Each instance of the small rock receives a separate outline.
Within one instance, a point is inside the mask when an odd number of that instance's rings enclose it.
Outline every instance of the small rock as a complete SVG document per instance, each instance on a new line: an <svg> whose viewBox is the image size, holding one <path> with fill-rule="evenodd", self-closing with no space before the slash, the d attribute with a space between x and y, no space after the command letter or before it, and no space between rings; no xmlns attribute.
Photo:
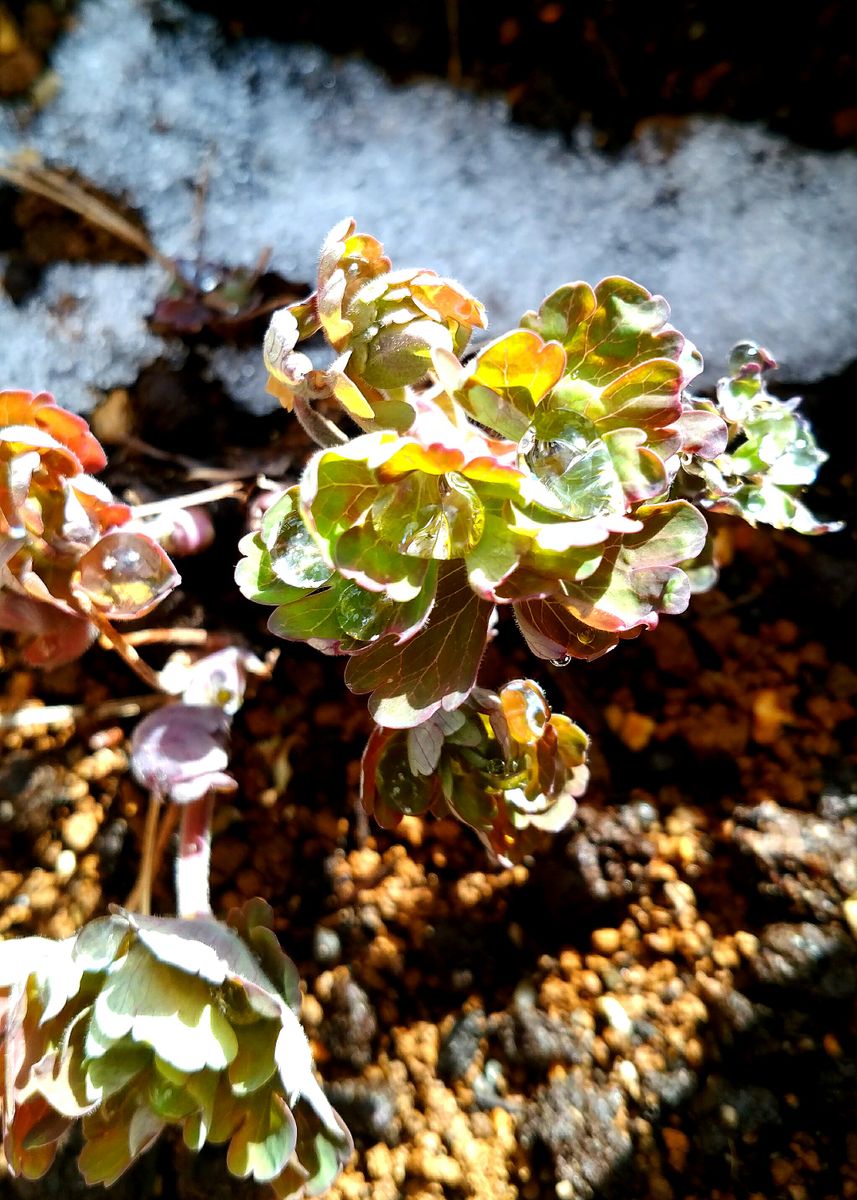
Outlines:
<svg viewBox="0 0 857 1200"><path fill-rule="evenodd" d="M447 1083L451 1083L463 1077L476 1057L481 1039L485 1032L485 1014L480 1010L475 1010L465 1014L456 1022L441 1043L438 1057L437 1070L439 1077Z"/></svg>
<svg viewBox="0 0 857 1200"><path fill-rule="evenodd" d="M366 1065L370 1060L372 1053L372 1041L377 1031L377 1022L373 1008L365 991L351 976L346 968L339 968L334 972L330 995L323 1006L325 1015L320 1028L320 1037L331 1056L358 1069Z"/></svg>
<svg viewBox="0 0 857 1200"><path fill-rule="evenodd" d="M72 814L63 820L61 829L62 837L66 846L77 853L82 853L91 845L98 831L99 823L95 812L91 810L84 810Z"/></svg>
<svg viewBox="0 0 857 1200"><path fill-rule="evenodd" d="M629 1037L633 1031L634 1026L633 1021L623 1006L614 996L608 995L600 997L595 1004L598 1011L610 1027L623 1037Z"/></svg>
<svg viewBox="0 0 857 1200"><path fill-rule="evenodd" d="M75 853L69 849L64 849L58 854L54 868L54 873L60 882L64 882L70 879L74 874L77 868L77 859Z"/></svg>
<svg viewBox="0 0 857 1200"><path fill-rule="evenodd" d="M342 952L341 940L335 930L322 926L317 926L313 935L313 956L316 962L323 966L328 967L336 965L340 960Z"/></svg>
<svg viewBox="0 0 857 1200"><path fill-rule="evenodd" d="M850 934L838 927L820 927L804 922L796 925L781 923L769 925L762 935L759 953L750 961L750 967L757 980L765 985L795 990L832 999L843 999L857 992L857 946Z"/></svg>
<svg viewBox="0 0 857 1200"><path fill-rule="evenodd" d="M361 1079L350 1079L330 1082L325 1089L328 1098L342 1117L354 1137L370 1145L381 1142L391 1145L397 1144L401 1131L397 1113L397 1094L391 1086L369 1083Z"/></svg>
<svg viewBox="0 0 857 1200"><path fill-rule="evenodd" d="M609 955L614 953L621 947L621 935L618 929L605 928L597 929L592 933L592 944L595 951L600 954Z"/></svg>

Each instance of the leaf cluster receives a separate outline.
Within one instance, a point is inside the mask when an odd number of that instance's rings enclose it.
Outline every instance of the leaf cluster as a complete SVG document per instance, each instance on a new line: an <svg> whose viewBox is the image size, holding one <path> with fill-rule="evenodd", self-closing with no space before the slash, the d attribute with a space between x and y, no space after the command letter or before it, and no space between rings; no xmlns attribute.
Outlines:
<svg viewBox="0 0 857 1200"><path fill-rule="evenodd" d="M139 618L158 604L178 582L178 574L163 549L148 535L130 528L131 509L114 499L108 488L92 476L106 465L105 454L83 419L60 408L47 393L0 391L0 626L30 638L24 656L31 665L55 666L78 656L92 642L99 622Z"/></svg>
<svg viewBox="0 0 857 1200"><path fill-rule="evenodd" d="M276 607L268 625L274 633L350 658L345 680L355 692L370 692L369 710L384 728L413 728L440 712L454 712L470 694L497 605L512 608L529 647L542 659L593 658L687 605L691 587L681 564L696 557L705 543L706 523L698 509L672 492L682 462L713 459L726 448L727 426L715 410L692 401L685 389L702 367L698 351L667 323L668 305L638 285L618 277L560 288L512 331L462 358L470 330L483 324L482 308L460 286L419 271L392 272L379 244L348 223L332 233L322 253L317 292L274 318L264 352L273 390L288 405L337 400L361 428L356 436L318 449L300 480L266 515L260 531L244 540L237 579L246 596ZM295 343L321 329L339 357L328 371L314 371Z"/></svg>
<svg viewBox="0 0 857 1200"><path fill-rule="evenodd" d="M325 1190L352 1152L351 1138L312 1074L310 1049L297 1017L300 999L296 972L271 930L271 909L262 901L251 901L222 924L206 916L190 919L144 917L119 910L84 927L76 936L59 943L36 937L0 945L0 1056L7 1087L0 1103L5 1153L12 1171L32 1179L42 1176L53 1160L59 1138L79 1118L85 1143L78 1163L86 1182L111 1185L169 1124L180 1126L185 1143L196 1151L206 1142L227 1144L227 1166L233 1175L271 1184L277 1197L314 1196Z"/></svg>
<svg viewBox="0 0 857 1200"><path fill-rule="evenodd" d="M384 828L396 828L404 815L453 815L473 828L500 861L509 862L532 850L541 831L556 832L568 825L576 810L576 801L585 789L589 773L585 764L588 738L565 714L551 713L542 689L532 680L512 681L496 693L477 687L455 712L439 711L420 725L406 730L375 729L368 742L362 765L362 794L364 806Z"/></svg>
<svg viewBox="0 0 857 1200"><path fill-rule="evenodd" d="M728 426L728 442L724 452L708 462L694 460L686 463L682 484L687 495L702 508L741 517L752 525L762 524L812 535L834 532L842 528L841 522L824 522L815 517L800 497L829 456L819 448L808 420L797 411L800 398L782 401L767 390L767 375L777 365L767 350L751 342L741 342L734 348L730 361L730 374L718 382L715 404L711 405Z"/></svg>

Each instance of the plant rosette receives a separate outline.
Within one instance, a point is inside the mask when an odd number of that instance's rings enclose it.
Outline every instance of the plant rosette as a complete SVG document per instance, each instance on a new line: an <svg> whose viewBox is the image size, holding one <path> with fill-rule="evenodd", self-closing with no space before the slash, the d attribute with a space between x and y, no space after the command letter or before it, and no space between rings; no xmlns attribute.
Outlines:
<svg viewBox="0 0 857 1200"><path fill-rule="evenodd" d="M2 1102L4 1149L10 1170L31 1179L40 1178L52 1163L60 1137L79 1118L85 1142L78 1163L87 1183L111 1185L168 1125L180 1126L185 1144L197 1151L207 1142L227 1144L226 1162L231 1174L271 1185L278 1198L318 1195L328 1187L352 1153L351 1138L313 1076L310 1049L298 1019L300 996L296 971L272 932L270 906L257 899L230 913L227 925L205 916L191 919L145 917L118 910L85 926L76 936L60 943L33 937L0 944L0 1010L3 1074L6 1084Z"/></svg>

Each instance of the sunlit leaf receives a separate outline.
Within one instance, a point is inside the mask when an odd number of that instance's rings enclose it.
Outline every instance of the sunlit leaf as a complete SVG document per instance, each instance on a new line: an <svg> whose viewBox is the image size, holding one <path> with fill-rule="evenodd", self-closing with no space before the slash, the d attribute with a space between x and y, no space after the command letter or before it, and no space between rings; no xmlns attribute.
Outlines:
<svg viewBox="0 0 857 1200"><path fill-rule="evenodd" d="M251 1176L259 1183L268 1182L281 1173L296 1145L297 1133L294 1117L284 1101L274 1094L263 1093L249 1103L243 1122L231 1138L227 1155L227 1164L231 1173L240 1178Z"/></svg>
<svg viewBox="0 0 857 1200"><path fill-rule="evenodd" d="M237 1041L231 1028L216 1005L207 985L196 976L180 976L154 959L143 949L133 946L122 964L110 975L94 1004L92 1022L102 1037L117 1041L129 1035L135 1042L156 1046L161 1057L181 1070L224 1069L237 1054Z"/></svg>
<svg viewBox="0 0 857 1200"><path fill-rule="evenodd" d="M462 567L451 565L440 572L437 595L431 619L426 627L401 646L388 637L351 659L346 670L346 683L355 692L373 691L368 706L378 723L393 728L406 728L421 722L441 707L448 710L456 708L470 692L482 654L492 606L473 594Z"/></svg>
<svg viewBox="0 0 857 1200"><path fill-rule="evenodd" d="M284 583L293 588L308 589L323 585L331 578L332 569L324 560L317 545L307 529L299 508L299 492L297 486L287 490L266 513L262 523L261 538L268 553L271 571Z"/></svg>
<svg viewBox="0 0 857 1200"><path fill-rule="evenodd" d="M517 440L523 433L532 418L536 406L560 378L565 366L565 353L557 343L544 341L537 333L520 328L502 337L481 350L470 367L465 381L455 396L475 419L504 436Z"/></svg>

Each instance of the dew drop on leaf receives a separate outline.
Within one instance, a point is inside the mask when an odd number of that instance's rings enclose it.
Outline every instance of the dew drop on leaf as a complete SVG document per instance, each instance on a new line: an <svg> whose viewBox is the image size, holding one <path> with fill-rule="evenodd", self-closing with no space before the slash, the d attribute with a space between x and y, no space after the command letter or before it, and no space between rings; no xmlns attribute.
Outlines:
<svg viewBox="0 0 857 1200"><path fill-rule="evenodd" d="M515 680L505 686L499 693L503 712L506 719L510 735L516 741L523 744L533 744L539 740L550 717L550 712L543 691L532 680Z"/></svg>
<svg viewBox="0 0 857 1200"><path fill-rule="evenodd" d="M147 613L169 594L179 582L179 577L170 559L159 545L145 534L119 531L105 536L82 558L79 565L77 581L96 609L111 619L132 619Z"/></svg>
<svg viewBox="0 0 857 1200"><path fill-rule="evenodd" d="M565 655L560 658L552 660L550 660L552 666L560 668L566 667L571 663L572 659L570 655Z"/></svg>
<svg viewBox="0 0 857 1200"><path fill-rule="evenodd" d="M739 375L744 368L751 365L766 369L772 368L776 365L769 353L755 342L747 340L736 344L730 353L729 366L730 372L734 375Z"/></svg>
<svg viewBox="0 0 857 1200"><path fill-rule="evenodd" d="M362 641L369 641L382 633L385 629L394 605L383 595L369 592L354 581L345 581L338 592L338 614L341 627L349 636Z"/></svg>

